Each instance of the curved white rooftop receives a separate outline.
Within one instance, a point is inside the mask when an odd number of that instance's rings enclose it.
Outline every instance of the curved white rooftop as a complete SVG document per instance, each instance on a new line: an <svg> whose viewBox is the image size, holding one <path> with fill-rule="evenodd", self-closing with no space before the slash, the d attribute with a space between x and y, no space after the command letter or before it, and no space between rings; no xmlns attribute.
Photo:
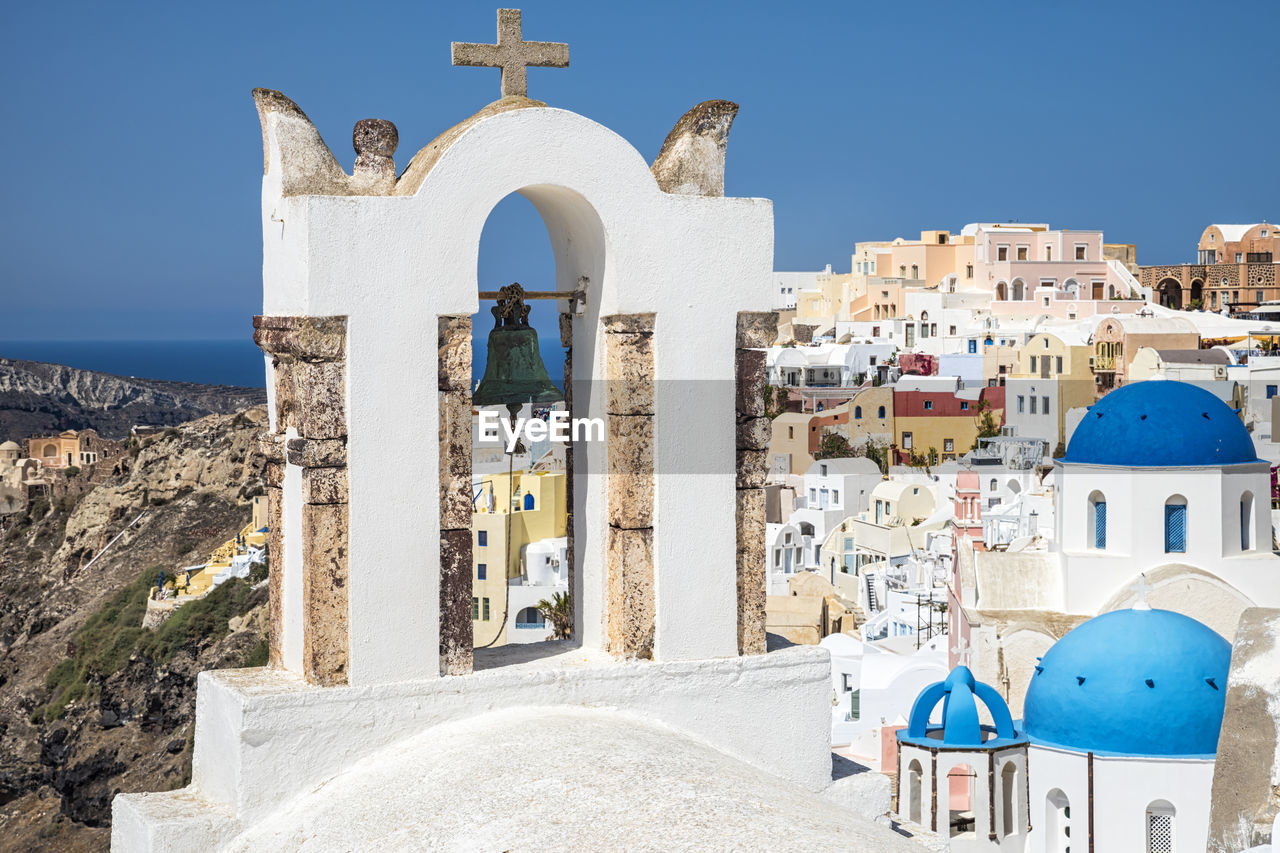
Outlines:
<svg viewBox="0 0 1280 853"><path fill-rule="evenodd" d="M1223 236L1225 242L1236 242L1242 239L1249 230L1264 223L1253 223L1251 224L1212 224L1208 227L1219 229Z"/></svg>
<svg viewBox="0 0 1280 853"><path fill-rule="evenodd" d="M621 844L630 850L721 849L747 844L756 849L798 849L919 851L914 843L798 785L779 779L664 726L621 713L569 708L503 710L434 729L378 753L294 801L222 849L230 851L285 850L558 850L614 848Z"/></svg>

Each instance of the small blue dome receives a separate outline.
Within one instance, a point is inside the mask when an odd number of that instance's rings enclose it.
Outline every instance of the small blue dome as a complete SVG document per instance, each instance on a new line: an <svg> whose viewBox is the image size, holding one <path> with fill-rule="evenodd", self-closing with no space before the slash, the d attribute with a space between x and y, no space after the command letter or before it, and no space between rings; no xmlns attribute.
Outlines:
<svg viewBox="0 0 1280 853"><path fill-rule="evenodd" d="M913 705L907 730L898 732L898 741L924 746L936 747L939 741L948 746L982 748L1005 746L1026 740L1015 729L1006 703L992 687L976 680L968 667L962 665L955 668L944 681L932 683L918 695ZM976 700L982 700L991 716L995 726L981 726ZM939 701L943 702L941 726L930 725L929 720Z"/></svg>
<svg viewBox="0 0 1280 853"><path fill-rule="evenodd" d="M1124 385L1107 394L1089 409L1072 436L1063 462L1133 467L1214 466L1256 462L1257 457L1250 435L1233 410L1211 393L1194 385L1173 381L1151 380Z"/></svg>
<svg viewBox="0 0 1280 853"><path fill-rule="evenodd" d="M1212 756L1216 750L1223 713L1231 651L1230 643L1202 623L1171 610L1133 609L1109 612L1089 620L1067 634L1047 651L1031 678L1024 702L1024 728L1031 741L1080 751L1153 756Z"/></svg>

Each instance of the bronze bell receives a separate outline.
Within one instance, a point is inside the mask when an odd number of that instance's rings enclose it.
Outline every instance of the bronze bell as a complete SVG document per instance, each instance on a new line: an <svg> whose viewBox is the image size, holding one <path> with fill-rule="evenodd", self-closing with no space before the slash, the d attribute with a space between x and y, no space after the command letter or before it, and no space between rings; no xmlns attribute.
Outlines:
<svg viewBox="0 0 1280 853"><path fill-rule="evenodd" d="M553 383L540 356L537 333L528 323L529 308L524 301L524 290L518 282L501 288L497 304L491 310L495 318L495 325L489 334L487 342L487 361L484 376L473 394L473 404L479 406L505 404L514 418L524 403L553 403L564 399L564 394Z"/></svg>

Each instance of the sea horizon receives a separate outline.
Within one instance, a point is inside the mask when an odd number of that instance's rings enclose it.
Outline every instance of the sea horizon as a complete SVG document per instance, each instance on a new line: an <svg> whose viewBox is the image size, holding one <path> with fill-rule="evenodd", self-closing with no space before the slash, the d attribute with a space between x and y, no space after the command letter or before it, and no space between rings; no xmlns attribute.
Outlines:
<svg viewBox="0 0 1280 853"><path fill-rule="evenodd" d="M251 339L231 339L137 340L24 340L0 341L0 357L54 364L128 377L263 389L265 385L265 367L263 354ZM556 386L562 386L563 348L557 338L539 338L539 352ZM483 375L488 357L483 337L473 351L473 388Z"/></svg>

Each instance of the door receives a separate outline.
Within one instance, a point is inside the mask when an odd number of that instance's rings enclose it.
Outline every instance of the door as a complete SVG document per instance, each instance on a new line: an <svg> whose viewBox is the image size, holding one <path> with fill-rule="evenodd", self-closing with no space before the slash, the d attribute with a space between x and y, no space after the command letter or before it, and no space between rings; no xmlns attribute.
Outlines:
<svg viewBox="0 0 1280 853"><path fill-rule="evenodd" d="M1040 377L1047 380L1050 376L1050 356L1042 356L1040 360Z"/></svg>
<svg viewBox="0 0 1280 853"><path fill-rule="evenodd" d="M1092 284L1092 300L1099 301L1103 299L1104 287L1104 282L1093 281Z"/></svg>

